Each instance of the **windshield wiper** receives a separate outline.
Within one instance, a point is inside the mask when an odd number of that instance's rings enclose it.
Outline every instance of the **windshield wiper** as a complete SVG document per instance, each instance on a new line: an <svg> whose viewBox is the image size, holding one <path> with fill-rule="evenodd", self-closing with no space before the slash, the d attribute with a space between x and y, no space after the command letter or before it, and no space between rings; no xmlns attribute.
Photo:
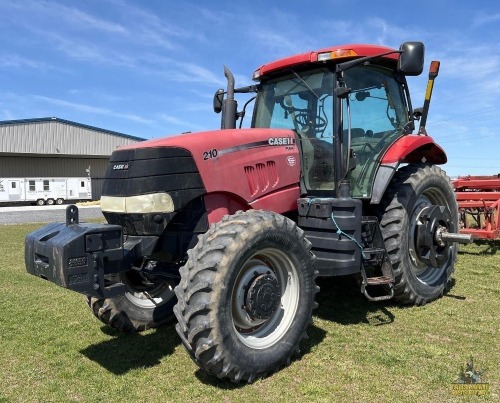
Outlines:
<svg viewBox="0 0 500 403"><path fill-rule="evenodd" d="M305 80L301 77L292 69L289 70L303 83L303 85L318 99L320 98L308 84Z"/></svg>

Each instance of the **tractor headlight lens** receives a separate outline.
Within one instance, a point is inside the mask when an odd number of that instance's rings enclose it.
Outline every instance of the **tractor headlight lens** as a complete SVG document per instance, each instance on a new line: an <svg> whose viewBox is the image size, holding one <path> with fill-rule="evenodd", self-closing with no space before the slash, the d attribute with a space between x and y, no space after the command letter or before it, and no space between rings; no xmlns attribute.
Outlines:
<svg viewBox="0 0 500 403"><path fill-rule="evenodd" d="M167 193L152 193L154 194L149 194L134 196L122 197L106 196L102 196L100 201L101 209L104 212L135 213L157 213L161 212L168 213L174 211L174 204L171 196Z"/></svg>

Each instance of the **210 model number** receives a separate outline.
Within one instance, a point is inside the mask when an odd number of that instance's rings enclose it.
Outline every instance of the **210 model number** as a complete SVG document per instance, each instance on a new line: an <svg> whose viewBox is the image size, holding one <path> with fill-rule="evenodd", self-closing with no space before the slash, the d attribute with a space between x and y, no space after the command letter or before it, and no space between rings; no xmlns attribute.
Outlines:
<svg viewBox="0 0 500 403"><path fill-rule="evenodd" d="M217 149L211 149L211 150L203 152L203 159L206 160L212 159L217 157L218 153Z"/></svg>

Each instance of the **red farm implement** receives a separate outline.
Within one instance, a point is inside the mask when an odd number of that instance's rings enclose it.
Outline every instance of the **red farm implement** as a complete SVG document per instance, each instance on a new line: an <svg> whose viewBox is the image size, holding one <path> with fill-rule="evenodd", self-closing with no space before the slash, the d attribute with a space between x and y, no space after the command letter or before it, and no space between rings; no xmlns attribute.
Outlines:
<svg viewBox="0 0 500 403"><path fill-rule="evenodd" d="M500 206L500 174L493 176L468 176L459 178L452 181L454 187L459 208L461 229L459 233L468 234L472 234L475 238L486 239L497 239L500 234L500 229L498 221L498 213Z"/></svg>

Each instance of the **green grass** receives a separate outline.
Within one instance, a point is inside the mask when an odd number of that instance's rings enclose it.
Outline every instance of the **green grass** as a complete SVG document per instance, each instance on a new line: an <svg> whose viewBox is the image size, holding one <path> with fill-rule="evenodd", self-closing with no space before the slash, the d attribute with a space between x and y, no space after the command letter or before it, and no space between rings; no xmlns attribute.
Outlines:
<svg viewBox="0 0 500 403"><path fill-rule="evenodd" d="M451 383L457 379L460 368L473 355L477 369L483 370L483 379L490 383L491 395L486 400L499 400L500 358L497 338L500 304L500 242L475 244L462 248L456 268L454 285L447 296L426 306L405 308L391 303L371 303L365 300L350 279L326 279L320 281L319 308L315 313L313 325L308 332L310 337L302 346L302 352L290 366L267 378L250 385L236 385L209 377L193 363L185 352L172 326L135 335L121 334L103 326L91 313L81 296L27 274L24 267L24 236L40 225L0 226L0 402L35 401L51 402L70 401L96 402L139 401L250 401L426 402L433 401L456 401L451 392Z"/></svg>

